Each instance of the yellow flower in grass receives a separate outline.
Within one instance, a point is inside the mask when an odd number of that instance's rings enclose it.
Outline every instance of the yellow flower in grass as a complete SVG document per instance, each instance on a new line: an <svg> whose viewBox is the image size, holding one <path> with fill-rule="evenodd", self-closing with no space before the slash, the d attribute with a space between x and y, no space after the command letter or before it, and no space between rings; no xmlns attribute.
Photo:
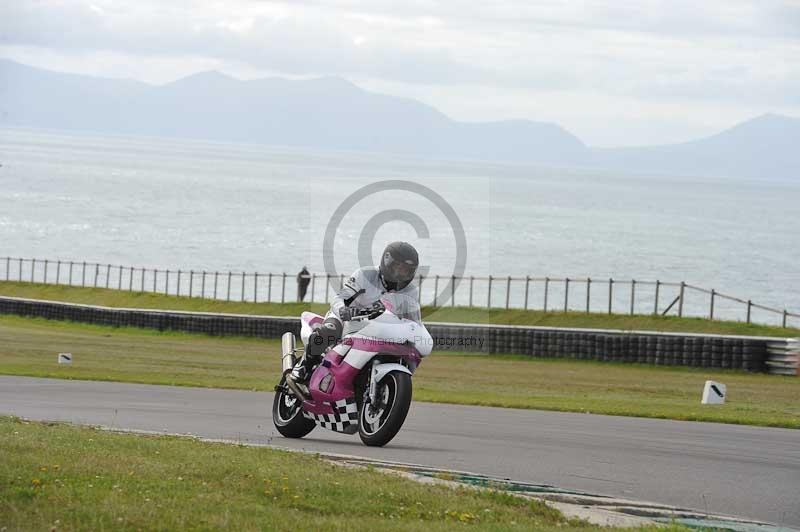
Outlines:
<svg viewBox="0 0 800 532"><path fill-rule="evenodd" d="M31 484L35 487L40 487L42 483L40 479L38 478L34 478L31 480Z"/></svg>
<svg viewBox="0 0 800 532"><path fill-rule="evenodd" d="M459 520L462 522L468 522L473 520L477 517L475 515L470 513L471 512L464 512L459 515Z"/></svg>

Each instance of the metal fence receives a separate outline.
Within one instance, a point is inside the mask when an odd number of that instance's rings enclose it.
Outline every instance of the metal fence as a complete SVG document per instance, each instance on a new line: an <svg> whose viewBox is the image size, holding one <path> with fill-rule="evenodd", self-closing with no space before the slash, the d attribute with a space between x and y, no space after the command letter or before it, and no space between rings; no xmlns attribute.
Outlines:
<svg viewBox="0 0 800 532"><path fill-rule="evenodd" d="M466 276L462 277L431 275L416 280L420 290L420 301L423 305L498 308L638 315L650 314L700 317L786 326L800 325L800 314L755 303L751 300L736 297L683 282L650 281L631 279L562 278L527 276ZM102 288L229 301L254 302L291 302L299 300L295 274L193 270L174 270L72 261L0 257L0 280ZM343 284L344 276L332 277L327 274L310 273L306 300L312 302L327 302Z"/></svg>

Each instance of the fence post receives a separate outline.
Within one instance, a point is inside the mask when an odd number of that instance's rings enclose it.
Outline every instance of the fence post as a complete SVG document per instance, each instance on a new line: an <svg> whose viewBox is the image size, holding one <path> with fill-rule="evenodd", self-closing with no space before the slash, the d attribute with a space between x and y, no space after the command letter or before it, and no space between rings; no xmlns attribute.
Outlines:
<svg viewBox="0 0 800 532"><path fill-rule="evenodd" d="M7 257L6 260L6 281L9 281L10 267L10 257Z"/></svg>
<svg viewBox="0 0 800 532"><path fill-rule="evenodd" d="M217 299L218 287L218 271L214 271L214 280L213 299L215 300Z"/></svg>
<svg viewBox="0 0 800 532"><path fill-rule="evenodd" d="M711 288L710 305L710 320L714 320L715 295L716 295L715 289Z"/></svg>
<svg viewBox="0 0 800 532"><path fill-rule="evenodd" d="M782 319L782 327L785 328L787 327L787 321L788 313L786 309L784 309Z"/></svg>
<svg viewBox="0 0 800 532"><path fill-rule="evenodd" d="M635 310L635 291L636 283L635 279L632 279L631 282L630 308L630 314L634 316Z"/></svg>
<svg viewBox="0 0 800 532"><path fill-rule="evenodd" d="M438 306L438 293L439 275L436 275L435 278L434 291L434 295L433 306L436 307Z"/></svg>
<svg viewBox="0 0 800 532"><path fill-rule="evenodd" d="M245 272L243 271L241 275L242 275L241 282L241 301L244 302L245 300Z"/></svg>
<svg viewBox="0 0 800 532"><path fill-rule="evenodd" d="M316 273L312 273L311 276L311 298L309 302L314 303L315 282L316 278Z"/></svg>
<svg viewBox="0 0 800 532"><path fill-rule="evenodd" d="M747 303L747 323L750 324L751 322L751 312L752 304L751 300L748 300Z"/></svg>
<svg viewBox="0 0 800 532"><path fill-rule="evenodd" d="M549 277L545 277L545 281L544 300L544 309L543 307L544 312L547 312L548 308L549 290L549 283L550 281Z"/></svg>
<svg viewBox="0 0 800 532"><path fill-rule="evenodd" d="M256 303L258 302L258 294L257 290L258 286L258 272L254 272L254 298L253 302Z"/></svg>
<svg viewBox="0 0 800 532"><path fill-rule="evenodd" d="M286 279L287 275L284 271L282 274L282 280L281 299L281 303L285 303L285 291Z"/></svg>
<svg viewBox="0 0 800 532"><path fill-rule="evenodd" d="M59 259L57 262L57 263L56 284L60 284L60 276L61 262Z"/></svg>
<svg viewBox="0 0 800 532"><path fill-rule="evenodd" d="M146 269L142 267L141 272L141 292L144 293L145 291L145 287Z"/></svg>
<svg viewBox="0 0 800 532"><path fill-rule="evenodd" d="M47 275L49 259L45 259L44 266L44 276L43 280L44 284L47 284Z"/></svg>
<svg viewBox="0 0 800 532"><path fill-rule="evenodd" d="M34 276L35 270L36 260L34 257L31 261L31 275L30 282L33 283L34 281Z"/></svg>
<svg viewBox="0 0 800 532"><path fill-rule="evenodd" d="M204 270L202 271L201 282L201 299L205 299L205 295L206 275L206 271Z"/></svg>
<svg viewBox="0 0 800 532"><path fill-rule="evenodd" d="M568 312L568 304L569 286L569 282L570 282L569 278L565 278L565 288L564 309L564 313Z"/></svg>
<svg viewBox="0 0 800 532"><path fill-rule="evenodd" d="M685 283L686 282L682 281L680 287L680 292L679 307L678 312L679 318L683 316L684 297L685 291Z"/></svg>
<svg viewBox="0 0 800 532"><path fill-rule="evenodd" d="M189 275L190 273L189 288L188 297L191 298L193 297L193 280L194 274L193 270L190 269Z"/></svg>
<svg viewBox="0 0 800 532"><path fill-rule="evenodd" d="M117 288L118 290L122 290L122 274L123 268L120 264L118 267L118 284ZM70 267L70 280L71 278L71 265Z"/></svg>
<svg viewBox="0 0 800 532"><path fill-rule="evenodd" d="M525 289L524 300L524 309L527 310L529 305L529 294L530 276L526 275Z"/></svg>
<svg viewBox="0 0 800 532"><path fill-rule="evenodd" d="M73 261L70 261L69 264L69 283L70 287L72 285L73 269Z"/></svg>
<svg viewBox="0 0 800 532"><path fill-rule="evenodd" d="M590 313L590 298L591 282L592 282L590 277L587 277L587 281L586 302L586 313Z"/></svg>
<svg viewBox="0 0 800 532"><path fill-rule="evenodd" d="M177 277L176 296L180 296L181 280L182 271L179 269L177 272Z"/></svg>
<svg viewBox="0 0 800 532"><path fill-rule="evenodd" d="M132 292L134 267L133 269L132 265L129 269L129 291Z"/></svg>
<svg viewBox="0 0 800 532"><path fill-rule="evenodd" d="M20 283L22 280L23 258L19 258L18 281L19 279Z"/></svg>
<svg viewBox="0 0 800 532"><path fill-rule="evenodd" d="M225 300L230 301L231 288L232 278L232 272L230 271L228 272L227 287L227 296Z"/></svg>
<svg viewBox="0 0 800 532"><path fill-rule="evenodd" d="M658 315L659 292L660 290L660 280L657 280L656 282L654 308L654 315Z"/></svg>
<svg viewBox="0 0 800 532"><path fill-rule="evenodd" d="M487 304L487 308L491 308L491 304L492 286L492 277L490 274L488 277L488 289Z"/></svg>
<svg viewBox="0 0 800 532"><path fill-rule="evenodd" d="M99 275L99 265L97 262L95 265L94 279L93 281L93 285L96 289Z"/></svg>
<svg viewBox="0 0 800 532"><path fill-rule="evenodd" d="M269 272L268 277L268 297L266 301L271 302L272 281L273 274Z"/></svg>
<svg viewBox="0 0 800 532"><path fill-rule="evenodd" d="M169 294L168 290L169 286L169 277L170 271L171 270L167 269L165 271L165 290L164 294L167 295Z"/></svg>
<svg viewBox="0 0 800 532"><path fill-rule="evenodd" d="M474 276L470 276L469 295L469 308L473 307L473 294Z"/></svg>
<svg viewBox="0 0 800 532"><path fill-rule="evenodd" d="M85 260L82 264L81 287L85 287L85 274L86 264Z"/></svg>
<svg viewBox="0 0 800 532"><path fill-rule="evenodd" d="M157 291L157 278L158 270L156 267L153 271L153 287L152 292L155 294Z"/></svg>
<svg viewBox="0 0 800 532"><path fill-rule="evenodd" d="M613 289L613 282L614 282L612 278L609 278L608 300L608 314L611 314L612 312Z"/></svg>
<svg viewBox="0 0 800 532"><path fill-rule="evenodd" d="M506 287L506 295L505 308L507 309L509 308L510 296L510 288L511 278L510 274L507 278Z"/></svg>
<svg viewBox="0 0 800 532"><path fill-rule="evenodd" d="M455 275L451 275L451 307L455 307Z"/></svg>
<svg viewBox="0 0 800 532"><path fill-rule="evenodd" d="M106 273L106 281L105 288L107 288L107 290L110 286L110 276L111 266L110 264L111 263L107 264Z"/></svg>

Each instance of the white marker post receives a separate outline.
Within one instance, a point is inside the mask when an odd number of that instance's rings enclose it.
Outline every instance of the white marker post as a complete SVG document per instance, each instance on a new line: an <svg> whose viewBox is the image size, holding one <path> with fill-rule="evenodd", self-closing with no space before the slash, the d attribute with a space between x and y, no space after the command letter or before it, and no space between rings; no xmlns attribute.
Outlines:
<svg viewBox="0 0 800 532"><path fill-rule="evenodd" d="M70 364L72 363L72 359L73 357L71 353L59 353L58 356L58 363L61 364Z"/></svg>
<svg viewBox="0 0 800 532"><path fill-rule="evenodd" d="M721 383L709 380L705 382L705 384L702 397L701 404L724 404L726 396L726 386Z"/></svg>

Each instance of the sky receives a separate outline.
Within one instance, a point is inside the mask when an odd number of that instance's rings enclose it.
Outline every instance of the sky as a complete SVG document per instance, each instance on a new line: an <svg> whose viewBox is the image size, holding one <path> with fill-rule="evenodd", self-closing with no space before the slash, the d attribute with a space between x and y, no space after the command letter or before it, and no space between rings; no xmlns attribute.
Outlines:
<svg viewBox="0 0 800 532"><path fill-rule="evenodd" d="M418 99L461 121L525 119L558 123L592 146L644 145L684 141L712 134L754 116L769 112L800 116L800 0L648 0L546 1L320 0L277 2L262 0L228 0L216 2L143 0L117 1L14 0L0 3L0 56L42 68L106 77L131 78L159 85L202 70L218 70L242 79L275 76L298 78L339 75L368 90Z"/></svg>

